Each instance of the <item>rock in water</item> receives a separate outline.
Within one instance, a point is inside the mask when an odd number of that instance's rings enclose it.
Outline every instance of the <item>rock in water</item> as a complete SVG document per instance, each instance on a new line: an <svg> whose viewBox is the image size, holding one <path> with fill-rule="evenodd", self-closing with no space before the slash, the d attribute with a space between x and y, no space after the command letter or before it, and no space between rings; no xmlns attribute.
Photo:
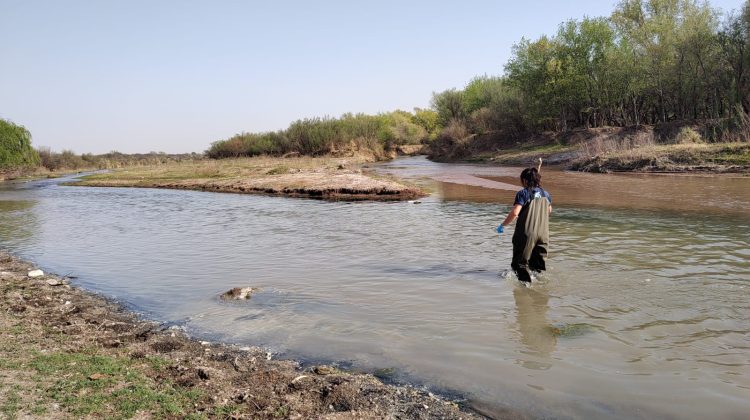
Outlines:
<svg viewBox="0 0 750 420"><path fill-rule="evenodd" d="M45 282L50 286L59 286L64 284L64 282L58 279L50 279Z"/></svg>
<svg viewBox="0 0 750 420"><path fill-rule="evenodd" d="M36 269L38 270L33 270L28 272L28 277L34 278L43 276L44 274L42 270Z"/></svg>
<svg viewBox="0 0 750 420"><path fill-rule="evenodd" d="M224 300L243 300L250 299L253 293L258 289L250 287L241 288L237 287L230 290L224 293L220 297Z"/></svg>
<svg viewBox="0 0 750 420"><path fill-rule="evenodd" d="M313 370L316 374L321 375L328 375L335 374L339 372L336 368L329 366L324 365L320 365L313 368Z"/></svg>

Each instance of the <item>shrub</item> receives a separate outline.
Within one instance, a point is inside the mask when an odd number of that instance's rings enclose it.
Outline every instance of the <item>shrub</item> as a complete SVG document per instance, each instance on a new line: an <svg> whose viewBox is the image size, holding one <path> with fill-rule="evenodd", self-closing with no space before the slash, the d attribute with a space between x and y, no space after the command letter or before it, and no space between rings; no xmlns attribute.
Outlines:
<svg viewBox="0 0 750 420"><path fill-rule="evenodd" d="M440 129L438 113L432 110L428 109L414 108L414 113L412 120L414 123L424 128L428 137L424 140L431 140L438 136Z"/></svg>
<svg viewBox="0 0 750 420"><path fill-rule="evenodd" d="M683 127L679 132L673 141L678 144L690 144L705 143L705 142L699 133L690 127Z"/></svg>
<svg viewBox="0 0 750 420"><path fill-rule="evenodd" d="M438 93L434 93L431 101L431 105L438 115L438 121L440 125L447 126L453 120L460 120L462 121L466 119L466 111L464 105L464 92L456 89L451 89Z"/></svg>
<svg viewBox="0 0 750 420"><path fill-rule="evenodd" d="M414 144L418 144L428 136L427 131L421 126L413 122L413 117L410 113L402 111L396 111L391 113L382 114L379 116L380 120L380 128L378 132L378 138L387 150L395 145Z"/></svg>
<svg viewBox="0 0 750 420"><path fill-rule="evenodd" d="M384 151L396 145L411 144L419 144L430 136L426 127L436 128L437 113L420 110L419 116L405 111L397 111L375 115L346 113L339 118L330 117L301 119L291 123L287 129L275 132L259 133L242 133L225 140L213 142L205 154L210 158L221 158L262 155L283 155L291 152L312 156L326 154L348 153L354 150L371 153L376 157L385 156Z"/></svg>
<svg viewBox="0 0 750 420"><path fill-rule="evenodd" d="M233 136L232 138L226 140L213 142L210 147L206 152L207 155L212 158L220 158L237 157L242 155L244 151L242 137L244 133Z"/></svg>
<svg viewBox="0 0 750 420"><path fill-rule="evenodd" d="M472 112L470 118L471 127L473 132L481 134L492 130L496 128L495 117L490 109L486 107L482 107Z"/></svg>
<svg viewBox="0 0 750 420"><path fill-rule="evenodd" d="M439 136L440 139L449 140L456 142L462 140L466 138L470 135L470 131L463 121L455 119L450 121L448 125L442 130Z"/></svg>

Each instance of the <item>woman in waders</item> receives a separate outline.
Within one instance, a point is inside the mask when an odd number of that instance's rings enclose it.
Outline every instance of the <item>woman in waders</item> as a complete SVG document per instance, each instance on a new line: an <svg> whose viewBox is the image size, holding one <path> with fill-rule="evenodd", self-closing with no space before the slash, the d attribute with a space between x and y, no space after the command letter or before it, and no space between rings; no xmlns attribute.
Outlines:
<svg viewBox="0 0 750 420"><path fill-rule="evenodd" d="M539 168L528 168L523 170L520 176L521 183L524 188L517 193L515 199L513 207L504 221L497 229L498 233L502 233L505 227L512 223L514 219L518 218L515 231L512 239L513 247L513 257L511 266L520 281L531 282L531 271L539 272L546 270L546 259L549 240L549 215L552 210L550 195L541 188L541 177Z"/></svg>

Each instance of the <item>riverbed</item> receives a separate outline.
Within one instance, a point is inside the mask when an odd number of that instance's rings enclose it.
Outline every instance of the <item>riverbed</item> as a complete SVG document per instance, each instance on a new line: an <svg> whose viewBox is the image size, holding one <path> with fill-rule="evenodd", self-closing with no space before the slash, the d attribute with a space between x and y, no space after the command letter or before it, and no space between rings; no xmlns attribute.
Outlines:
<svg viewBox="0 0 750 420"><path fill-rule="evenodd" d="M355 203L154 189L83 188L61 185L61 179L1 186L0 193L0 246L51 271L72 276L75 284L114 298L150 318L183 327L192 334L213 340L266 346L282 356L310 360L333 361L346 368L375 372L391 380L418 383L437 391L464 395L471 405L490 416L519 411L533 417L672 418L741 417L750 411L750 198L750 178L579 174L544 169L543 185L553 196L550 269L528 288L520 285L508 271L511 255L510 233L500 237L493 231L513 202L519 168L440 164L419 157L399 159L372 169L405 178L435 192L418 203ZM235 286L259 287L261 291L246 303L222 303L216 295Z"/></svg>

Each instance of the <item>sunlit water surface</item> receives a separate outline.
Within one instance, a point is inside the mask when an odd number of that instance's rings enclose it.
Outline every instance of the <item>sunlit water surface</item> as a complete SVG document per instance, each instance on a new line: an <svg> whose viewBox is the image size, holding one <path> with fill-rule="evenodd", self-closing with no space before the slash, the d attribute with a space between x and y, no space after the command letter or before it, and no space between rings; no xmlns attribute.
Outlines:
<svg viewBox="0 0 750 420"><path fill-rule="evenodd" d="M518 168L436 164L421 158L407 158L377 167L376 171L404 176L436 192L419 203L351 203L169 190L70 187L49 181L0 186L0 246L53 272L78 276L75 284L117 299L150 318L183 326L197 336L234 343L264 345L289 358L331 361L356 370L396 372L395 379L422 384L434 390L464 395L474 407L492 416L512 412L533 417L576 418L744 418L750 410L750 178L587 175L544 170L544 185L554 196L549 270L527 289L506 273L511 259L510 233L500 237L493 231L512 203ZM245 303L224 303L216 295L235 286L260 286L261 292Z"/></svg>

